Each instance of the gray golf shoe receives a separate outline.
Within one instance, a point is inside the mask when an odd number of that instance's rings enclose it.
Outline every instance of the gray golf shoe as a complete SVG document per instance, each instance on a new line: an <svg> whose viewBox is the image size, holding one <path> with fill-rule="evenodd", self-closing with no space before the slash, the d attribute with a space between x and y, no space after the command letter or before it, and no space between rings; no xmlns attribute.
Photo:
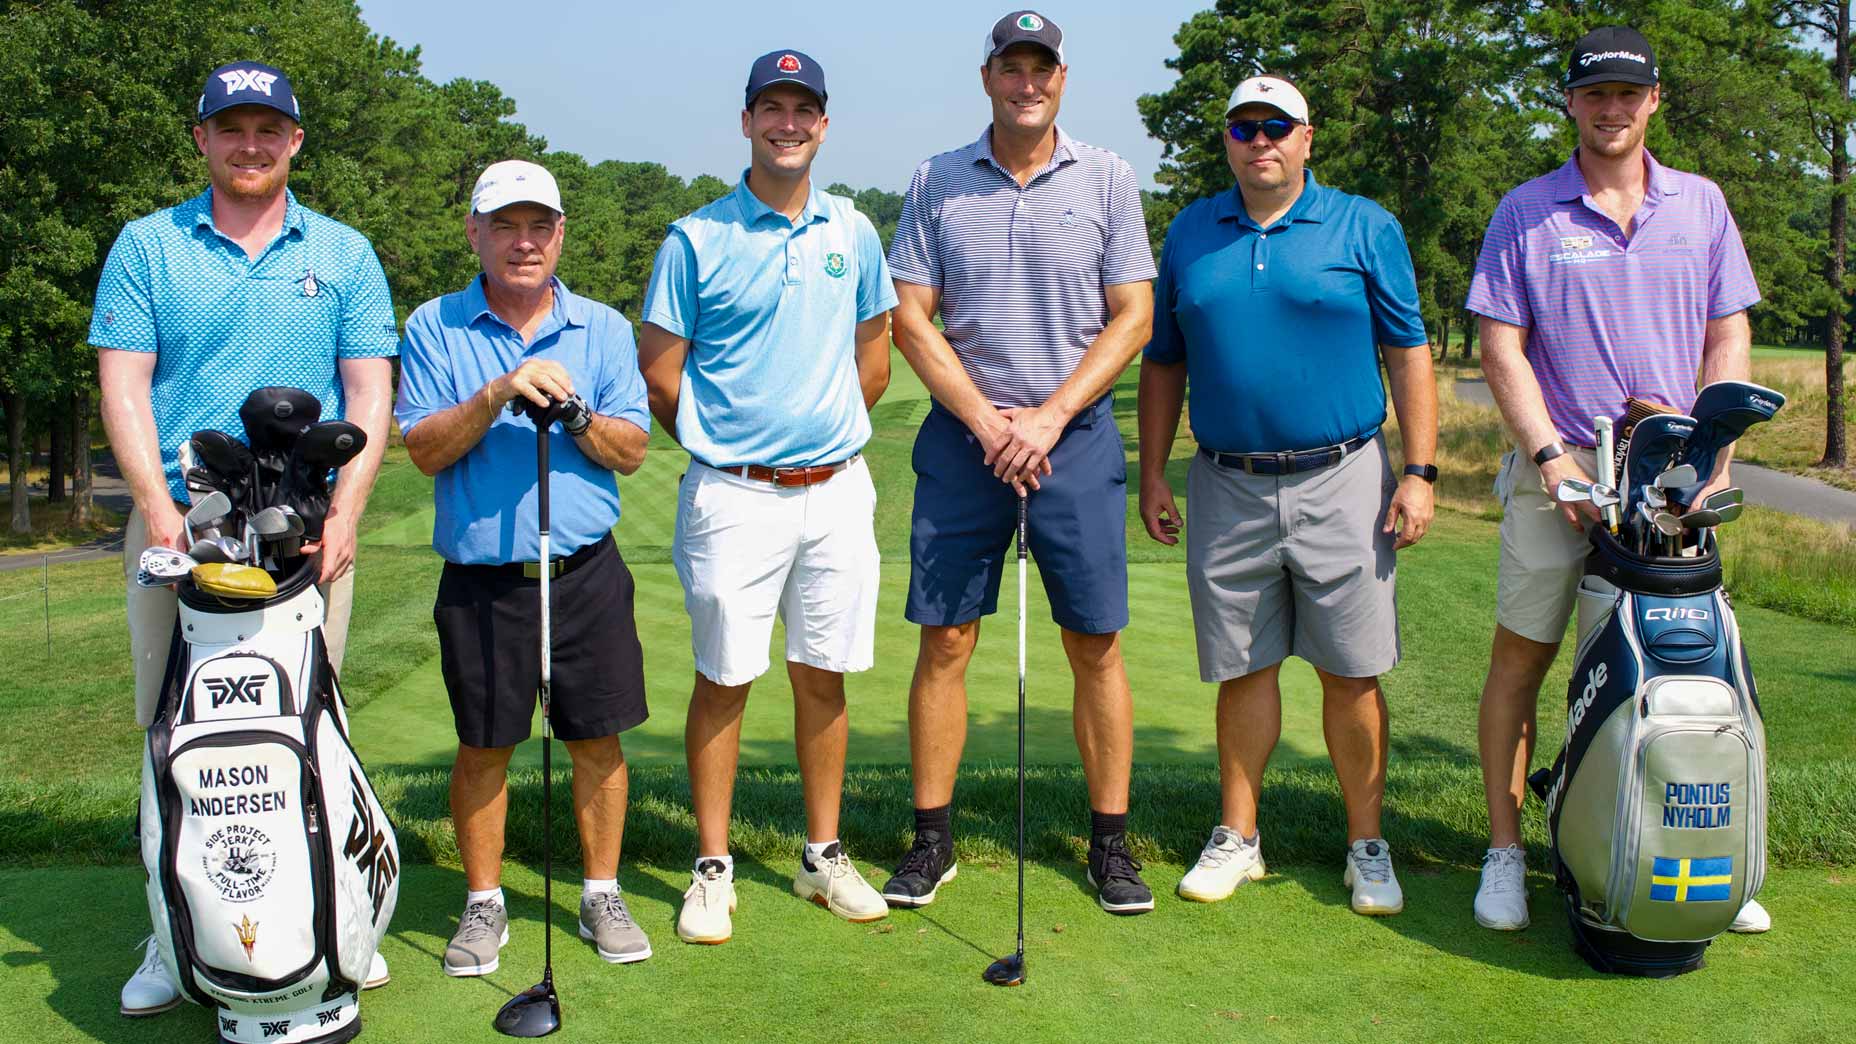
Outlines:
<svg viewBox="0 0 1856 1044"><path fill-rule="evenodd" d="M579 936L592 942L601 958L610 963L630 963L642 961L652 956L651 944L642 929L633 919L620 893L614 891L586 893L582 898L579 915Z"/></svg>
<svg viewBox="0 0 1856 1044"><path fill-rule="evenodd" d="M446 949L443 961L443 970L448 975L456 977L480 976L494 973L499 965L499 950L508 940L508 916L503 906L487 899L468 904L460 920L459 926Z"/></svg>

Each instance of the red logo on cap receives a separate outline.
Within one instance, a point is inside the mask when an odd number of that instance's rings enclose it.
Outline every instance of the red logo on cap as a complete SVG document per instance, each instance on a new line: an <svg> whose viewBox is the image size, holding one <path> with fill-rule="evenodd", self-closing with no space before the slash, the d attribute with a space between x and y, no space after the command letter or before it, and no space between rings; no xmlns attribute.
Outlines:
<svg viewBox="0 0 1856 1044"><path fill-rule="evenodd" d="M798 72L801 66L797 57L789 53L779 58L776 64L779 71L788 74L793 74Z"/></svg>

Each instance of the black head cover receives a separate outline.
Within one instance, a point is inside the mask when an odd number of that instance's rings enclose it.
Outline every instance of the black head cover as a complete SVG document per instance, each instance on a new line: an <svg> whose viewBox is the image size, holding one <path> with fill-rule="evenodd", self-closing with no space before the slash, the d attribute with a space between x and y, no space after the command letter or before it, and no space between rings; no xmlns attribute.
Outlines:
<svg viewBox="0 0 1856 1044"><path fill-rule="evenodd" d="M347 421L329 421L315 424L304 431L298 440L294 452L307 470L324 472L342 467L360 453L367 443L366 433L359 426Z"/></svg>
<svg viewBox="0 0 1856 1044"><path fill-rule="evenodd" d="M495 1017L493 1026L500 1034L518 1037L539 1037L553 1033L561 1027L561 1008L550 975L541 982L517 995L504 1004Z"/></svg>
<svg viewBox="0 0 1856 1044"><path fill-rule="evenodd" d="M252 450L259 455L278 452L288 453L296 438L320 419L321 403L316 397L301 389L274 386L255 389L241 406L240 413Z"/></svg>
<svg viewBox="0 0 1856 1044"><path fill-rule="evenodd" d="M249 447L227 433L212 429L206 429L194 433L191 440L197 463L227 478L244 477L249 471L253 458Z"/></svg>

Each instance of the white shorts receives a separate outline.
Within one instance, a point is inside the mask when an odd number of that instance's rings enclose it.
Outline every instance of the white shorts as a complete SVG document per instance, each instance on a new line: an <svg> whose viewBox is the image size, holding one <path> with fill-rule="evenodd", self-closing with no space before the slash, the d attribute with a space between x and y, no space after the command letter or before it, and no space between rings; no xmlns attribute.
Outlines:
<svg viewBox="0 0 1856 1044"><path fill-rule="evenodd" d="M1544 644L1556 644L1563 638L1574 609L1576 592L1591 545L1585 536L1569 527L1545 485L1540 471L1530 457L1512 449L1504 457L1493 488L1503 507L1498 578L1497 623L1519 636ZM1568 445L1568 453L1589 476L1596 476L1595 451Z"/></svg>
<svg viewBox="0 0 1856 1044"><path fill-rule="evenodd" d="M693 461L680 486L672 559L684 589L696 671L720 686L744 685L768 670L770 641L776 612L786 623L786 659L826 671L855 672L872 666L880 558L874 534L875 490L861 456L829 480L804 487L785 487L720 471Z"/></svg>

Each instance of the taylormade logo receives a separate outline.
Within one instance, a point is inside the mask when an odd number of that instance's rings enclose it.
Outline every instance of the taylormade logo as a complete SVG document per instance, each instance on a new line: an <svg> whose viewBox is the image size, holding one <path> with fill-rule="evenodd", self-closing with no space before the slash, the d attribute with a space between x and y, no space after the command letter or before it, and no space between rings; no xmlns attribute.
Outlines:
<svg viewBox="0 0 1856 1044"><path fill-rule="evenodd" d="M1587 682L1578 701L1571 709L1569 720L1569 733L1578 729L1585 715L1594 702L1599 690L1603 688L1608 679L1608 665L1601 661L1588 674Z"/></svg>
<svg viewBox="0 0 1856 1044"><path fill-rule="evenodd" d="M1591 52L1580 57L1579 64L1583 67L1601 61L1612 59L1624 59L1634 61L1641 64L1647 64L1648 60L1646 56L1632 52L1624 51L1606 51L1604 52Z"/></svg>

